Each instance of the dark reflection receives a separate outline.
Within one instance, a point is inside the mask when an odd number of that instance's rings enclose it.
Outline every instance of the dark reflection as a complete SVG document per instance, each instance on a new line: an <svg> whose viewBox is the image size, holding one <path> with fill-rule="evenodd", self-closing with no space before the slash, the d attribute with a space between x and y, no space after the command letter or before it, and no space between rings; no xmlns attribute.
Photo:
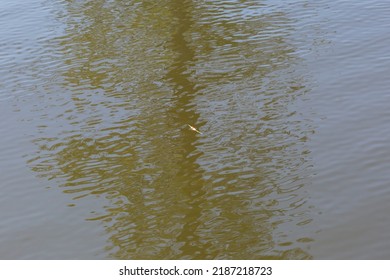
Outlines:
<svg viewBox="0 0 390 280"><path fill-rule="evenodd" d="M171 0L169 4L174 19L175 29L172 33L172 39L167 42L167 47L174 51L174 60L164 80L173 87L174 105L168 112L168 116L180 127L185 127L189 124L199 126L199 114L196 110L195 96L199 93L196 87L198 85L191 79L193 74L192 67L195 62L195 56L194 49L190 46L191 41L187 42L186 36L194 25L191 12L195 8L192 1L175 1ZM181 183L176 186L185 193L187 198L180 232L176 237L175 243L179 245L182 258L193 259L211 258L207 254L197 231L203 222L201 219L201 203L204 199L205 192L204 188L203 171L197 161L201 154L197 151L196 142L197 134L192 131L187 130L188 132L177 140L180 140L175 146L183 150L183 157L177 161L176 165L179 167L176 180Z"/></svg>
<svg viewBox="0 0 390 280"><path fill-rule="evenodd" d="M311 128L295 103L306 90L304 79L292 70L298 62L288 38L293 31L292 23L285 14L257 1L207 1L202 4L192 1L171 1L154 2L136 1L85 1L81 3L67 1L64 13L58 16L68 25L64 35L50 44L57 44L64 63L58 72L56 100L60 100L61 106L54 102L43 107L41 133L35 142L39 147L37 155L28 162L34 171L55 181L73 199L72 206L90 200L91 220L101 221L109 234L108 257L120 259L244 259L281 258L292 259L311 258L305 251L311 242L310 215L304 191L310 172L306 140ZM194 125L204 132L201 136L188 129L187 124ZM55 108L48 114L47 107ZM94 204L92 198L101 203Z"/></svg>

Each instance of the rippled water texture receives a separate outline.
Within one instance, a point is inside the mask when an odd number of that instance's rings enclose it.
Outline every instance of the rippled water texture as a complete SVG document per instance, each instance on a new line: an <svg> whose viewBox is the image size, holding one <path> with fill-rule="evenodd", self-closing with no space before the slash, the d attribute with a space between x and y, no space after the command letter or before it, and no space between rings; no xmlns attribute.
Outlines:
<svg viewBox="0 0 390 280"><path fill-rule="evenodd" d="M0 259L241 259L390 258L388 206L389 126L390 116L387 71L390 64L387 49L389 45L390 8L385 1L338 2L333 4L323 1L191 1L187 0L135 1L44 1L7 1L0 3L1 44L0 53L0 171ZM188 125L196 127L201 134L190 129Z"/></svg>

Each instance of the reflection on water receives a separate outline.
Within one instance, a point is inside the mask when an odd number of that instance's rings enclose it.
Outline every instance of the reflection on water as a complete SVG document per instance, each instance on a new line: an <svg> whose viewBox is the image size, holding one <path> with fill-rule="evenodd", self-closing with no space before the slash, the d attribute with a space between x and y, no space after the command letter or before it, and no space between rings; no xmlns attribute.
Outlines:
<svg viewBox="0 0 390 280"><path fill-rule="evenodd" d="M283 10L267 2L251 1L106 1L64 1L55 16L65 25L63 34L47 41L52 53L46 54L59 62L44 90L37 95L45 101L35 105L34 116L39 133L35 136L36 153L29 157L28 164L35 173L53 182L74 200L70 206L76 207L90 196L101 202L90 206L91 212L89 220L101 223L108 235L107 257L122 259L216 259L311 258L307 250L312 241L311 212L305 189L310 183L310 152L306 144L312 129L302 105L308 84L299 71L301 61L293 44L294 22ZM202 130L202 136L188 129L188 123Z"/></svg>

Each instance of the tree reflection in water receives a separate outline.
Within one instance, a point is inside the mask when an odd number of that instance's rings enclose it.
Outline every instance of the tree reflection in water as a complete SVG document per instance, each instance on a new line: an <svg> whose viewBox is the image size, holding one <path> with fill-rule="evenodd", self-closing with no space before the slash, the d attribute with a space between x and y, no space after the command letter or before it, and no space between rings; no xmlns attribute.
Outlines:
<svg viewBox="0 0 390 280"><path fill-rule="evenodd" d="M54 83L58 90L55 95L61 106L53 104L41 108L47 129L42 129L35 142L39 148L36 155L28 161L33 171L55 181L77 204L90 197L102 202L98 205L90 205L93 215L88 219L102 222L108 233L107 257L119 259L293 259L311 258L306 251L312 240L311 214L304 188L310 182L310 153L306 143L312 129L297 101L302 101L307 90L306 80L295 68L300 62L289 39L293 35L294 25L288 16L266 2L196 1L165 0L151 3L135 1L101 1L67 2L64 11L57 16L67 24L65 34L49 44L58 44L58 51L64 62ZM202 131L202 136L187 128L189 123Z"/></svg>

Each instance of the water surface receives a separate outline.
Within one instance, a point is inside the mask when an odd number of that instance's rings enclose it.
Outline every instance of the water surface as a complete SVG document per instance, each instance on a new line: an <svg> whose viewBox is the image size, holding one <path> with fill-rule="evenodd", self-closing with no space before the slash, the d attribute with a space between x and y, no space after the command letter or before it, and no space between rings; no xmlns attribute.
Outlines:
<svg viewBox="0 0 390 280"><path fill-rule="evenodd" d="M389 17L386 3L381 1L330 4L323 1L199 1L36 1L3 2L0 6L1 39L0 118L1 141L0 257L5 259L244 259L389 258L387 244L390 223L387 218L388 148L387 104L389 83L386 79ZM189 130L188 123L200 130L202 134Z"/></svg>

